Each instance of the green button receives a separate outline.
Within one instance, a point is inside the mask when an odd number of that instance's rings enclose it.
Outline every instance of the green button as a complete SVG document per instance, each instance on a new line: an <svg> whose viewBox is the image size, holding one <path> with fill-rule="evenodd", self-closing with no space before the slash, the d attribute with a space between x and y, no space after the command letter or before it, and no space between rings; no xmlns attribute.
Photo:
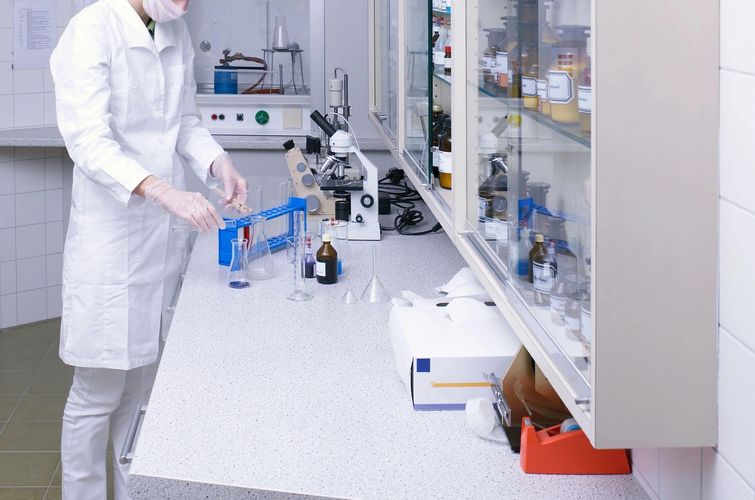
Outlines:
<svg viewBox="0 0 755 500"><path fill-rule="evenodd" d="M256 113L255 118L256 122L261 125L265 125L269 122L270 118L269 114L267 111L261 110Z"/></svg>

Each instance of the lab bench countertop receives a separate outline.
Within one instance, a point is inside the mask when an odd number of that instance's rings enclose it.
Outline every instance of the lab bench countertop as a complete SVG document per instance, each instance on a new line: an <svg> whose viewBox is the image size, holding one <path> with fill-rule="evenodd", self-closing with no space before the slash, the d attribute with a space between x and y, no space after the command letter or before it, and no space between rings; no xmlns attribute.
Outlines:
<svg viewBox="0 0 755 500"><path fill-rule="evenodd" d="M216 235L199 235L187 272L155 384L137 442L128 485L134 499L254 498L259 499L327 498L572 499L627 499L648 498L632 476L558 476L526 475L520 471L519 457L504 446L480 440L467 429L464 412L415 412L397 371L388 332L389 304L342 304L345 283L328 286L308 283L315 299L301 304L285 299L293 287L293 270L283 253L274 254L277 276L242 290L230 290L224 282L224 270L217 265ZM444 233L419 237L385 236L379 245L378 274L391 296L407 289L428 296L464 265L462 259ZM360 294L372 275L370 242L350 242L351 263L346 255L345 272L352 270L352 288Z"/></svg>
<svg viewBox="0 0 755 500"><path fill-rule="evenodd" d="M57 127L39 127L22 129L0 130L0 147L12 147L61 148L65 147L63 139ZM291 137L277 136L252 136L214 135L215 140L224 148L228 150L282 150L282 144ZM360 145L365 151L386 149L384 143L378 139L367 139L360 139ZM301 138L293 138L300 148L305 148L305 140Z"/></svg>

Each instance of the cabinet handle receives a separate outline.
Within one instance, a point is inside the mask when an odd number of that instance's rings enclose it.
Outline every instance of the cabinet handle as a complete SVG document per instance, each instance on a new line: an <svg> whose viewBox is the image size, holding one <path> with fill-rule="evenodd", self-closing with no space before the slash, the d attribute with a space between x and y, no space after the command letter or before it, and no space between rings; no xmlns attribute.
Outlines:
<svg viewBox="0 0 755 500"><path fill-rule="evenodd" d="M589 397L577 397L579 398L575 398L575 404L582 406L586 406L585 405L589 406L591 402L591 398Z"/></svg>
<svg viewBox="0 0 755 500"><path fill-rule="evenodd" d="M376 115L379 121L383 122L387 120L388 118L387 114L381 113L377 113Z"/></svg>
<svg viewBox="0 0 755 500"><path fill-rule="evenodd" d="M500 419L500 423L505 425L511 428L512 422L512 411L510 406L506 400L502 390L498 379L494 373L490 373L489 378L491 386L491 390L493 393L496 401L494 405Z"/></svg>
<svg viewBox="0 0 755 500"><path fill-rule="evenodd" d="M131 463L133 459L133 455L132 451L137 431L147 409L147 405L140 405L135 412L128 429L127 435L119 459L120 464L125 465Z"/></svg>

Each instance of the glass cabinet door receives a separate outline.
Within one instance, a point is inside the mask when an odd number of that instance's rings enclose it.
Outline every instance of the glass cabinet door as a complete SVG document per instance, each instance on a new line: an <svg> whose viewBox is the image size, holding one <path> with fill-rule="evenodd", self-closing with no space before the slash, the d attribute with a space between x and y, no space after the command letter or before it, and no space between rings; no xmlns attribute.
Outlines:
<svg viewBox="0 0 755 500"><path fill-rule="evenodd" d="M429 92L431 75L430 71L431 61L430 50L431 44L430 35L431 14L429 0L408 0L404 2L405 27L404 35L406 43L404 50L405 63L404 80L405 108L405 153L416 167L421 177L426 180L430 178L432 166L431 161L430 129L432 125L430 116L431 100Z"/></svg>
<svg viewBox="0 0 755 500"><path fill-rule="evenodd" d="M589 395L592 334L591 309L591 81L590 0L474 0L468 3L467 29L474 43L469 44L467 71L468 98L467 152L467 186L466 231L470 231L497 272L513 305L573 385L575 393Z"/></svg>
<svg viewBox="0 0 755 500"><path fill-rule="evenodd" d="M386 135L394 147L397 146L399 111L398 79L399 75L398 18L399 0L375 0L374 9L375 20L374 57L374 86L373 107Z"/></svg>

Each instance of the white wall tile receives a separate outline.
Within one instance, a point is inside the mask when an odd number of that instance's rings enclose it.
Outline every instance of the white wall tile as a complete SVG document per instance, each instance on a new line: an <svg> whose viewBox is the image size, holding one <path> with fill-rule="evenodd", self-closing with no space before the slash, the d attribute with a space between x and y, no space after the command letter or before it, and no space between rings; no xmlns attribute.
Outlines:
<svg viewBox="0 0 755 500"><path fill-rule="evenodd" d="M18 161L15 162L15 187L16 193L22 193L36 191L43 191L45 188L45 163L43 158L30 160Z"/></svg>
<svg viewBox="0 0 755 500"><path fill-rule="evenodd" d="M73 6L71 0L59 0L56 4L57 23L56 23L58 27L66 27L72 16Z"/></svg>
<svg viewBox="0 0 755 500"><path fill-rule="evenodd" d="M22 259L46 255L46 228L45 224L37 224L28 226L21 226L16 228L16 259Z"/></svg>
<svg viewBox="0 0 755 500"><path fill-rule="evenodd" d="M15 228L0 229L0 262L8 262L16 259L16 247Z"/></svg>
<svg viewBox="0 0 755 500"><path fill-rule="evenodd" d="M17 298L18 320L19 324L23 324L40 321L47 319L47 294L46 289L40 289L31 291L23 292L17 294Z"/></svg>
<svg viewBox="0 0 755 500"><path fill-rule="evenodd" d="M14 162L0 162L0 195L14 194L15 190L15 173Z"/></svg>
<svg viewBox="0 0 755 500"><path fill-rule="evenodd" d="M719 396L718 451L735 470L748 482L751 487L755 489L755 436L742 418L752 418L755 412L755 353L735 339L726 330L721 329L719 340L719 377L718 386Z"/></svg>
<svg viewBox="0 0 755 500"><path fill-rule="evenodd" d="M27 258L16 260L17 270L17 289L19 293L26 291L35 290L46 287L47 276L46 269L46 257L41 257Z"/></svg>
<svg viewBox="0 0 755 500"><path fill-rule="evenodd" d="M755 500L755 491L747 485L744 481L724 459L711 448L704 448L702 459L703 464L702 487L702 500Z"/></svg>
<svg viewBox="0 0 755 500"><path fill-rule="evenodd" d="M51 254L63 252L65 234L64 236L63 221L58 222L46 223L46 253Z"/></svg>
<svg viewBox="0 0 755 500"><path fill-rule="evenodd" d="M18 226L45 223L45 192L41 191L39 192L16 194L16 225Z"/></svg>
<svg viewBox="0 0 755 500"><path fill-rule="evenodd" d="M10 295L0 296L0 308L2 320L1 328L9 328L18 325L17 316L17 298L15 294Z"/></svg>
<svg viewBox="0 0 755 500"><path fill-rule="evenodd" d="M43 91L46 93L50 92L54 92L54 81L50 69L43 69Z"/></svg>
<svg viewBox="0 0 755 500"><path fill-rule="evenodd" d="M9 61L0 62L0 95L6 95L13 94L13 76L12 63Z"/></svg>
<svg viewBox="0 0 755 500"><path fill-rule="evenodd" d="M46 257L46 275L47 273L46 284L48 287L61 285L62 281L63 261L63 254L61 253L48 255Z"/></svg>
<svg viewBox="0 0 755 500"><path fill-rule="evenodd" d="M8 28L12 26L12 8L13 0L0 0L0 27L8 27Z"/></svg>
<svg viewBox="0 0 755 500"><path fill-rule="evenodd" d="M14 114L13 111L13 95L2 95L0 98L0 130L5 129L9 129L13 128L14 124L13 119Z"/></svg>
<svg viewBox="0 0 755 500"><path fill-rule="evenodd" d="M749 49L755 42L755 32L750 21L755 17L755 3L745 0L721 0L720 7L721 44L720 48L721 58L721 67L755 73L755 62Z"/></svg>
<svg viewBox="0 0 755 500"><path fill-rule="evenodd" d="M667 449L660 449L659 466L660 473L659 478L659 498L663 500L701 500L701 494L702 452L702 448L669 448Z"/></svg>
<svg viewBox="0 0 755 500"><path fill-rule="evenodd" d="M755 213L755 169L751 168L755 161L755 150L752 146L752 137L755 137L755 114L748 111L755 109L755 77L739 73L722 70L721 75L721 119L720 142L720 181L721 197Z"/></svg>
<svg viewBox="0 0 755 500"><path fill-rule="evenodd" d="M46 288L47 298L47 305L48 309L47 314L47 319L57 318L62 316L62 286L54 286Z"/></svg>
<svg viewBox="0 0 755 500"><path fill-rule="evenodd" d="M45 148L37 148L16 147L14 150L14 157L16 161L28 160L33 159L45 158Z"/></svg>
<svg viewBox="0 0 755 500"><path fill-rule="evenodd" d="M0 229L15 227L16 223L15 208L15 195L5 195L0 197Z"/></svg>
<svg viewBox="0 0 755 500"><path fill-rule="evenodd" d="M14 85L14 94L25 94L44 93L43 69L16 69L13 71Z"/></svg>
<svg viewBox="0 0 755 500"><path fill-rule="evenodd" d="M56 189L54 190L49 190L45 192L45 198L46 222L63 221L63 193L62 189Z"/></svg>
<svg viewBox="0 0 755 500"><path fill-rule="evenodd" d="M17 281L16 262L14 261L8 262L0 263L0 295L14 294L17 290Z"/></svg>
<svg viewBox="0 0 755 500"><path fill-rule="evenodd" d="M0 28L0 61L12 61L12 30L9 26L8 28Z"/></svg>
<svg viewBox="0 0 755 500"><path fill-rule="evenodd" d="M44 125L44 105L43 92L33 94L14 94L14 127L21 128L40 127Z"/></svg>
<svg viewBox="0 0 755 500"><path fill-rule="evenodd" d="M755 310L752 306L755 295L755 262L751 259L743 258L742 249L755 248L755 216L723 200L720 205L720 325L755 351Z"/></svg>
<svg viewBox="0 0 755 500"><path fill-rule="evenodd" d="M632 449L632 462L635 473L640 474L645 481L651 488L653 493L657 495L659 491L659 450L652 448L644 448L640 449Z"/></svg>
<svg viewBox="0 0 755 500"><path fill-rule="evenodd" d="M56 126L57 124L56 102L54 93L44 93L44 126Z"/></svg>
<svg viewBox="0 0 755 500"><path fill-rule="evenodd" d="M58 157L46 157L44 161L45 169L45 189L57 189L62 188L63 184L62 179L62 160L58 148L50 148L58 152Z"/></svg>

